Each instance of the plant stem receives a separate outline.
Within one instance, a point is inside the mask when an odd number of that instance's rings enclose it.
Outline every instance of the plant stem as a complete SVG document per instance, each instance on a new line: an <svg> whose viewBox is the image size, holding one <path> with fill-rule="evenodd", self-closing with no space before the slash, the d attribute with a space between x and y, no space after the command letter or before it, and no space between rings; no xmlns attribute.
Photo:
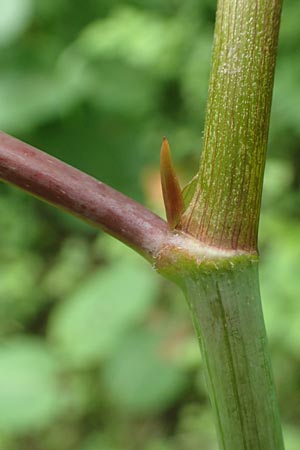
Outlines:
<svg viewBox="0 0 300 450"><path fill-rule="evenodd" d="M257 263L246 258L244 262L235 264L231 258L231 266L211 271L197 270L192 278L186 278L186 294L192 313L204 361L205 373L216 422L220 446L222 450L276 450L283 449L283 442L270 360L260 298Z"/></svg>
<svg viewBox="0 0 300 450"><path fill-rule="evenodd" d="M269 123L273 84L281 9L281 0L219 0L218 5L214 44L213 59L210 82L203 149L197 186L194 196L181 222L181 229L208 244L223 248L255 251L257 247L257 235Z"/></svg>
<svg viewBox="0 0 300 450"><path fill-rule="evenodd" d="M284 450L260 299L257 266L257 236L276 54L282 0L219 0L218 7L212 68L202 158L195 192L178 226L181 231L170 232L166 223L145 208L100 182L19 141L0 133L0 177L45 200L100 227L132 247L153 263L160 273L178 283L185 292L193 317L204 359L206 375L211 400L215 414L221 450ZM177 213L181 208L172 209L173 192L169 195L170 178L174 186L173 169L163 163L170 221L174 227L177 222Z"/></svg>
<svg viewBox="0 0 300 450"><path fill-rule="evenodd" d="M214 415L221 450L283 450L284 447L274 384L260 297L258 271L258 257L241 251L226 251L204 246L199 241L184 237L181 242L165 248L157 264L157 269L161 274L175 282L181 287L185 294L191 311L203 358L205 375Z"/></svg>
<svg viewBox="0 0 300 450"><path fill-rule="evenodd" d="M178 228L195 237L203 247L203 257L196 256L188 250L184 259L180 249L166 249L166 254L161 256L161 271L179 284L184 290L191 309L205 364L206 377L215 416L221 450L284 450L283 441L261 305L257 265L257 240L264 167L265 161L281 8L281 0L219 0L216 25L212 67L209 91L203 150L194 194L181 219Z"/></svg>
<svg viewBox="0 0 300 450"><path fill-rule="evenodd" d="M147 259L153 262L163 243L169 238L170 232L166 222L138 203L86 174L33 147L18 140L0 131L0 178L5 181L11 183L36 196L102 229L133 248Z"/></svg>

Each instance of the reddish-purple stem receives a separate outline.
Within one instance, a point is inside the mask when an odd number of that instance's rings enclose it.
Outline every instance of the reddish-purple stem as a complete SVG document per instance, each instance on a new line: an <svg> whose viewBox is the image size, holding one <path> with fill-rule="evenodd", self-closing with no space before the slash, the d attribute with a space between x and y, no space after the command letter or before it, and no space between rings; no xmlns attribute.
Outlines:
<svg viewBox="0 0 300 450"><path fill-rule="evenodd" d="M100 228L133 248L147 259L153 261L158 254L164 242L168 239L170 232L166 222L143 206L119 192L86 174L35 148L0 131L0 178L4 181L12 184Z"/></svg>

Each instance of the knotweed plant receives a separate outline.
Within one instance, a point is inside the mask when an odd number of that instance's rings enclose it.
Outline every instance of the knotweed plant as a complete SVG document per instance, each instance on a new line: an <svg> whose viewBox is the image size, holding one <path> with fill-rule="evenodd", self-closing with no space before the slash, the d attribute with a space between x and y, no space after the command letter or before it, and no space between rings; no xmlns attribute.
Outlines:
<svg viewBox="0 0 300 450"><path fill-rule="evenodd" d="M2 179L102 229L131 247L147 259L160 274L176 283L184 292L190 309L203 357L208 391L214 413L220 450L283 450L283 442L259 291L257 239L261 199L281 7L281 0L219 0L218 4L203 146L199 172L182 191L172 163L168 141L164 137L161 152L161 179L167 219L167 223L144 207L108 186L40 151L4 133L0 133L0 175Z"/></svg>

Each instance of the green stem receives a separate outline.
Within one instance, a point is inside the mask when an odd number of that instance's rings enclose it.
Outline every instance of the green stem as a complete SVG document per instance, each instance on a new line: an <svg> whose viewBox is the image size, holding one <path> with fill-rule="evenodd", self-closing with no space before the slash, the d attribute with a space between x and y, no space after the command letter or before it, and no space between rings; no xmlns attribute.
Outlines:
<svg viewBox="0 0 300 450"><path fill-rule="evenodd" d="M281 9L281 0L219 0L218 5L212 66L209 90L203 149L199 173L192 190L192 197L177 228L196 238L204 253L203 258L184 257L172 256L179 272L170 274L176 281L176 276L188 299L203 355L208 388L215 415L221 450L280 450L284 448L260 298L257 262L257 239L264 168L265 162Z"/></svg>
<svg viewBox="0 0 300 450"><path fill-rule="evenodd" d="M283 450L284 447L274 384L260 297L258 271L258 257L242 251L228 251L206 246L191 237L179 233L164 248L156 265L159 272L179 285L186 295L201 348L209 394L214 412L221 450Z"/></svg>
<svg viewBox="0 0 300 450"><path fill-rule="evenodd" d="M260 298L257 263L247 258L236 266L233 260L228 260L229 266L218 270L206 271L201 270L195 271L192 277L186 279L186 295L189 303L203 356L206 376L211 401L214 411L221 450L280 450L284 449L274 385Z"/></svg>
<svg viewBox="0 0 300 450"><path fill-rule="evenodd" d="M216 24L213 57L204 134L204 142L199 175L195 194L182 219L180 229L194 236L207 244L230 249L256 250L262 186L266 152L273 84L281 9L281 0L219 0Z"/></svg>

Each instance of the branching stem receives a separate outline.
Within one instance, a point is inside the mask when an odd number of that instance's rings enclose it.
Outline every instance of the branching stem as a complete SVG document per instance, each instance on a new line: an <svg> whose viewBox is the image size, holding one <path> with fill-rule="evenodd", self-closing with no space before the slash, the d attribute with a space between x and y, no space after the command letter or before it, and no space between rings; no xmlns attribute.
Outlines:
<svg viewBox="0 0 300 450"><path fill-rule="evenodd" d="M11 183L36 196L102 229L133 248L147 259L153 261L160 250L162 245L171 233L165 221L160 218L143 206L101 182L49 155L0 131L0 178L5 181Z"/></svg>
<svg viewBox="0 0 300 450"><path fill-rule="evenodd" d="M162 175L169 226L179 228L171 231L165 222L142 206L106 185L42 152L5 134L0 132L0 178L21 188L103 229L135 249L152 263L161 274L179 284L185 293L191 310L203 355L208 386L215 415L221 450L283 450L283 441L260 300L257 264L257 236L277 45L282 0L219 0L203 150L199 175L182 199L166 144L162 154Z"/></svg>

